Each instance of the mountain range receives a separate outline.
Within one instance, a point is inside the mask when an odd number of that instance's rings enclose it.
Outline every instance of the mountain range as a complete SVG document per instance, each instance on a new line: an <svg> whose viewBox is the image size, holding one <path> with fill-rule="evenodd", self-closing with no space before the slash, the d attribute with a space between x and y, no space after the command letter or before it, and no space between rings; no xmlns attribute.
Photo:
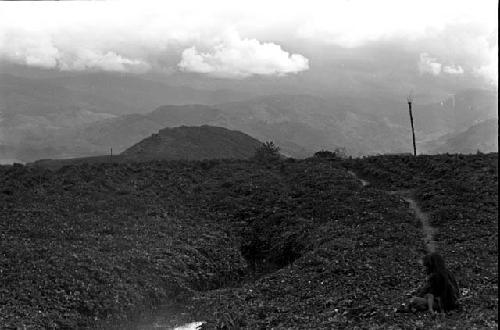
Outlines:
<svg viewBox="0 0 500 330"><path fill-rule="evenodd" d="M108 154L111 147L117 154L165 127L212 125L241 131L261 141L274 141L286 156L307 157L317 150L344 147L350 155L357 155L406 152L412 149L406 98L397 99L393 96L356 95L345 90L325 97L312 94L283 94L261 95L252 91L244 92L240 85L234 89L209 89L202 85L197 88L175 85L139 77L102 74L88 74L31 78L0 74L0 159L4 162L13 160L27 162L42 158L70 158ZM446 97L429 96L416 98L413 107L418 148L419 152L428 153L450 150L466 152L470 150L494 151L489 143L461 148L459 142L453 143L454 147L449 149L443 139L459 133L468 134L467 129L481 121L497 118L498 101L496 89L462 89ZM481 130L475 130L477 138L470 140L481 140Z"/></svg>
<svg viewBox="0 0 500 330"><path fill-rule="evenodd" d="M430 142L427 148L431 150L432 153L475 153L479 151L485 152L498 151L498 119L489 119L475 124L463 131L452 134L448 134Z"/></svg>

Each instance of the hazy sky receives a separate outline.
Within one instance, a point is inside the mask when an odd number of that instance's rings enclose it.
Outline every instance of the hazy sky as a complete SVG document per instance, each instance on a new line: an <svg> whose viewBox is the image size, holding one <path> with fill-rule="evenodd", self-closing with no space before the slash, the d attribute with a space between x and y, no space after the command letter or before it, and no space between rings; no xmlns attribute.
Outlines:
<svg viewBox="0 0 500 330"><path fill-rule="evenodd" d="M456 76L468 74L482 77L497 84L498 50L497 1L483 0L456 1L434 0L405 1L401 0L297 1L197 1L171 1L35 2L0 2L0 60L25 65L72 71L97 70L125 72L187 72L230 79L262 75L285 76L299 74L310 69L314 59L292 49L294 44L313 44L316 52L321 52L321 47L333 45L356 50L368 45L389 44L413 53L415 64L420 74Z"/></svg>

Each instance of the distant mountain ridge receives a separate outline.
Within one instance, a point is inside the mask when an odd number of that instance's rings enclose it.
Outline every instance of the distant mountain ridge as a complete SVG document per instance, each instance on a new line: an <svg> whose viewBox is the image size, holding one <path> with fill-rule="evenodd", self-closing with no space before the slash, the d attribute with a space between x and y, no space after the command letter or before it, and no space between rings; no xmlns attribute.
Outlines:
<svg viewBox="0 0 500 330"><path fill-rule="evenodd" d="M135 142L164 127L173 127L182 125L195 126L204 124L242 131L262 141L272 140L281 147L284 154L298 158L306 157L321 149L333 149L344 146L352 155L395 151L404 151L405 144L400 142L406 136L408 128L396 125L391 126L381 119L371 114L355 113L334 107L322 98L309 95L274 95L256 98L246 101L226 103L215 106L197 105L171 106L163 106L148 114L127 115L86 126L78 132L78 139L88 141L95 152L104 146L112 147L120 152Z"/></svg>
<svg viewBox="0 0 500 330"><path fill-rule="evenodd" d="M464 131L457 133L447 135L437 140L432 142L428 148L430 149L429 153L433 154L444 153L464 153L462 154L474 153L478 151L486 153L489 152L498 152L498 119L489 119L475 124Z"/></svg>
<svg viewBox="0 0 500 330"><path fill-rule="evenodd" d="M414 109L415 121L415 125L421 130L426 133L438 132L447 133L460 132L470 127L478 122L494 118L498 118L498 91L473 89L468 89L459 92L439 102L422 105L417 104Z"/></svg>
<svg viewBox="0 0 500 330"><path fill-rule="evenodd" d="M404 96L395 100L394 95L360 94L358 90L333 90L328 97L306 94L280 94L256 96L254 92L245 93L240 81L235 83L240 91L195 88L178 85L174 86L132 75L114 75L102 73L90 73L78 75L43 78L25 78L0 73L0 159L15 159L27 162L42 158L71 158L107 154L111 148L118 153L165 127L211 125L242 131L262 141L273 140L285 155L298 158L306 157L319 150L343 147L354 156L372 154L411 152L411 135L409 127L407 105ZM439 97L416 96L414 113L417 144L428 146L430 142L440 140L446 135L464 131L477 122L497 117L497 90L479 89L464 89L453 94L438 93ZM425 153L433 150L421 148ZM220 88L231 86L223 83ZM271 89L268 93L280 93Z"/></svg>

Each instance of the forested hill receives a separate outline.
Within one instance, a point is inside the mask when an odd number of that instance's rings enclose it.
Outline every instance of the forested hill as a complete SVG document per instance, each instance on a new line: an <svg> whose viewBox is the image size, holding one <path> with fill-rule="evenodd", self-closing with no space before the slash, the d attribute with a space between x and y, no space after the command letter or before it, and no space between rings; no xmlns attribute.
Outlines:
<svg viewBox="0 0 500 330"><path fill-rule="evenodd" d="M250 158L260 146L261 142L242 132L214 126L203 125L203 126L192 127L184 126L172 128L165 128L125 150L121 155L129 159L143 160L152 159L186 159L197 160L206 159L241 159Z"/></svg>

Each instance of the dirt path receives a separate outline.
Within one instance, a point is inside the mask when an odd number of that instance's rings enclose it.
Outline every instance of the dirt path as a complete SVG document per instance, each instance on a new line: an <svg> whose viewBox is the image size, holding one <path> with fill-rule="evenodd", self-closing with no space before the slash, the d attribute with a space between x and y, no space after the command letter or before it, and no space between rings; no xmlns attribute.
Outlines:
<svg viewBox="0 0 500 330"><path fill-rule="evenodd" d="M414 196L414 192L410 190L401 190L399 191L390 191L389 194L394 195L398 195L409 204L410 209L412 209L415 214L415 217L422 223L423 238L426 249L429 253L435 252L437 249L437 242L433 239L437 231L435 228L430 225L429 216L426 212L422 211L417 202ZM352 176L357 180L361 182L362 186L364 187L370 184L367 180L362 179L354 172L348 169L348 173Z"/></svg>
<svg viewBox="0 0 500 330"><path fill-rule="evenodd" d="M420 221L422 225L422 229L424 236L423 238L426 249L429 253L436 252L437 248L437 244L434 238L437 230L430 225L429 216L427 213L422 211L418 205L414 197L412 191L397 191L396 194L400 195L405 201L409 203L409 207L414 211L416 218Z"/></svg>

